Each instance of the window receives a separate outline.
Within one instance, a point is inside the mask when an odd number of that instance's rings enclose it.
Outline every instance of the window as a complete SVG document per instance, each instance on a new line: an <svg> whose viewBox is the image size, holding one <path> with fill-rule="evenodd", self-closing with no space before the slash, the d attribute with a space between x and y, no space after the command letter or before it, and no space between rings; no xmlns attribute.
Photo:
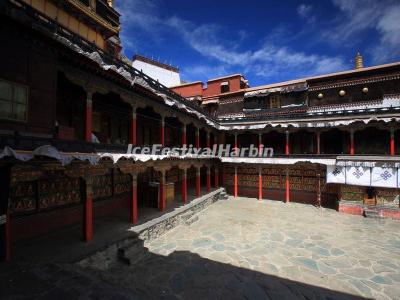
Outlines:
<svg viewBox="0 0 400 300"><path fill-rule="evenodd" d="M0 79L0 119L8 119L20 121L26 121L27 101L28 92L27 87L19 84L13 83L6 81Z"/></svg>
<svg viewBox="0 0 400 300"><path fill-rule="evenodd" d="M281 100L279 95L274 95L269 97L270 104L270 108L280 108L281 106Z"/></svg>
<svg viewBox="0 0 400 300"><path fill-rule="evenodd" d="M227 81L223 82L221 84L221 93L226 93L230 91L229 84L229 82Z"/></svg>

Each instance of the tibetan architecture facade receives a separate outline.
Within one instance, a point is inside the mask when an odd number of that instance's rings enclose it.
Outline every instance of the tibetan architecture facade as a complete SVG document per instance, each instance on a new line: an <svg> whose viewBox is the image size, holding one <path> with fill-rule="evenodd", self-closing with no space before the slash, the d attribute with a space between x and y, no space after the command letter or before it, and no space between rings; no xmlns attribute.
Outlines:
<svg viewBox="0 0 400 300"><path fill-rule="evenodd" d="M11 0L0 3L0 37L2 46L0 50L0 176L1 191L0 220L3 258L11 259L12 242L59 230L66 226L79 224L83 230L83 238L87 243L96 237L95 219L108 214L119 212L132 224L142 221L150 211L164 212L177 205L182 205L222 185L232 195L320 205L351 213L399 217L400 159L400 63L364 68L359 64L357 69L344 72L251 88L241 74L209 80L206 88L198 82L168 88L133 67L131 61L122 55L119 38L119 15L112 6L112 1L80 0L57 1L47 0ZM272 148L275 154L268 158L202 156L198 155L127 154L128 144L142 148L158 144L161 148L189 145L199 148L211 147L214 143L242 148L254 143L259 149Z"/></svg>

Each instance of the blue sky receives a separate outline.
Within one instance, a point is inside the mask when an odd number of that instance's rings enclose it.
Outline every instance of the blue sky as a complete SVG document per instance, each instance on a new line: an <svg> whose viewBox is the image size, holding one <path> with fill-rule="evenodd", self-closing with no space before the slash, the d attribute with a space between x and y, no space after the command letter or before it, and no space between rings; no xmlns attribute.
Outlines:
<svg viewBox="0 0 400 300"><path fill-rule="evenodd" d="M130 58L136 53L155 58L162 62L167 62L180 68L182 79L186 81L204 81L208 79L235 73L241 73L250 81L250 85L254 86L353 68L355 53L360 50L367 66L396 61L400 61L400 0L350 0L290 1L258 0L237 1L233 0L116 0L116 8L121 14L121 37L125 55Z"/></svg>

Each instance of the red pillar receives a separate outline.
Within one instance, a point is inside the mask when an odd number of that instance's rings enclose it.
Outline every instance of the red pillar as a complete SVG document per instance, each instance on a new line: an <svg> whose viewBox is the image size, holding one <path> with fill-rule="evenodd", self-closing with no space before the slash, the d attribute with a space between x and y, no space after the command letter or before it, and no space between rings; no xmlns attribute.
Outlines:
<svg viewBox="0 0 400 300"><path fill-rule="evenodd" d="M316 144L317 148L316 146L317 150L317 153L318 155L321 154L320 151L320 133L318 130L316 133L316 140L317 146Z"/></svg>
<svg viewBox="0 0 400 300"><path fill-rule="evenodd" d="M201 183L200 168L198 167L196 171L196 197L200 197L201 195Z"/></svg>
<svg viewBox="0 0 400 300"><path fill-rule="evenodd" d="M289 171L290 170L286 169L286 173L285 188L285 202L288 203L290 202L290 193L289 176Z"/></svg>
<svg viewBox="0 0 400 300"><path fill-rule="evenodd" d="M238 179L237 168L235 165L234 182L234 197L237 198L238 196Z"/></svg>
<svg viewBox="0 0 400 300"><path fill-rule="evenodd" d="M210 192L211 190L211 175L210 168L208 165L207 169L207 173L206 186L207 192Z"/></svg>
<svg viewBox="0 0 400 300"><path fill-rule="evenodd" d="M165 144L165 122L163 117L162 116L160 127L160 143L163 147Z"/></svg>
<svg viewBox="0 0 400 300"><path fill-rule="evenodd" d="M262 168L263 167L259 166L259 176L258 193L258 199L261 200L262 200L263 196L263 191L262 174Z"/></svg>
<svg viewBox="0 0 400 300"><path fill-rule="evenodd" d="M160 180L159 191L159 210L161 211L165 211L166 207L166 203L165 186L165 174L166 173L162 172Z"/></svg>
<svg viewBox="0 0 400 300"><path fill-rule="evenodd" d="M350 155L354 155L355 154L354 139L354 131L352 128L350 131Z"/></svg>
<svg viewBox="0 0 400 300"><path fill-rule="evenodd" d="M132 114L131 123L130 140L130 144L135 145L137 144L137 125L136 112L133 112Z"/></svg>
<svg viewBox="0 0 400 300"><path fill-rule="evenodd" d="M5 250L5 260L6 262L10 262L11 260L11 246L12 242L11 231L11 217L9 212L8 210L6 215L5 232L5 246L4 244Z"/></svg>
<svg viewBox="0 0 400 300"><path fill-rule="evenodd" d="M215 166L214 171L214 184L215 188L219 188L219 175L218 166Z"/></svg>
<svg viewBox="0 0 400 300"><path fill-rule="evenodd" d="M91 183L86 182L86 197L84 207L84 238L85 242L90 242L93 238L93 196Z"/></svg>
<svg viewBox="0 0 400 300"><path fill-rule="evenodd" d="M186 145L187 143L186 127L186 124L183 124L182 129L182 139L181 137L182 142L182 146Z"/></svg>
<svg viewBox="0 0 400 300"><path fill-rule="evenodd" d="M182 197L182 201L185 205L187 202L187 170L185 169L183 169L182 182L181 191Z"/></svg>
<svg viewBox="0 0 400 300"><path fill-rule="evenodd" d="M89 92L87 92L86 108L85 115L85 141L91 143L92 141L92 94Z"/></svg>
<svg viewBox="0 0 400 300"><path fill-rule="evenodd" d="M195 139L196 137L195 144L195 148L200 148L200 135L199 128L196 128L196 134Z"/></svg>
<svg viewBox="0 0 400 300"><path fill-rule="evenodd" d="M234 148L237 149L238 147L238 137L236 132L234 135Z"/></svg>
<svg viewBox="0 0 400 300"><path fill-rule="evenodd" d="M138 220L137 200L137 177L136 175L132 175L132 187L131 202L130 209L131 207L130 215L130 219L132 224L136 224Z"/></svg>
<svg viewBox="0 0 400 300"><path fill-rule="evenodd" d="M289 132L288 129L285 133L285 154L288 155L290 154L289 143Z"/></svg>
<svg viewBox="0 0 400 300"><path fill-rule="evenodd" d="M394 156L395 154L395 139L394 128L391 128L390 131L390 155Z"/></svg>

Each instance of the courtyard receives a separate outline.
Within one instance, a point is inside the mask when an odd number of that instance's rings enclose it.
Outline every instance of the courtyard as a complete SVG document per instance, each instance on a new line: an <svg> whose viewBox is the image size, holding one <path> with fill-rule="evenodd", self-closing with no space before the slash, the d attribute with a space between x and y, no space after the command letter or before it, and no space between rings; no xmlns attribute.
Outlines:
<svg viewBox="0 0 400 300"><path fill-rule="evenodd" d="M273 201L230 197L218 201L196 215L193 223L180 225L158 238L142 245L131 254L130 264L124 264L101 250L90 263L82 263L82 258L67 260L57 251L56 257L49 259L50 251L45 255L47 261L35 265L25 264L19 259L0 273L0 287L6 299L26 299L30 298L49 299L59 298L130 299L285 299L400 299L400 239L399 222L387 219L373 219L341 214L331 209L319 209L312 206L293 203L289 204ZM108 232L116 232L111 223L106 226ZM124 236L129 235L130 227L126 226Z"/></svg>
<svg viewBox="0 0 400 300"><path fill-rule="evenodd" d="M117 264L106 270L99 273L104 280L113 285L138 289L146 296L188 299L215 299L219 298L240 299L326 299L338 299L357 298L398 299L400 295L400 239L399 222L390 220L368 219L363 217L340 214L336 211L298 204L287 204L271 201L258 201L254 199L230 197L228 200L215 203L198 215L199 219L189 226L179 226L161 237L145 245L148 249L147 254L135 264L128 266Z"/></svg>

